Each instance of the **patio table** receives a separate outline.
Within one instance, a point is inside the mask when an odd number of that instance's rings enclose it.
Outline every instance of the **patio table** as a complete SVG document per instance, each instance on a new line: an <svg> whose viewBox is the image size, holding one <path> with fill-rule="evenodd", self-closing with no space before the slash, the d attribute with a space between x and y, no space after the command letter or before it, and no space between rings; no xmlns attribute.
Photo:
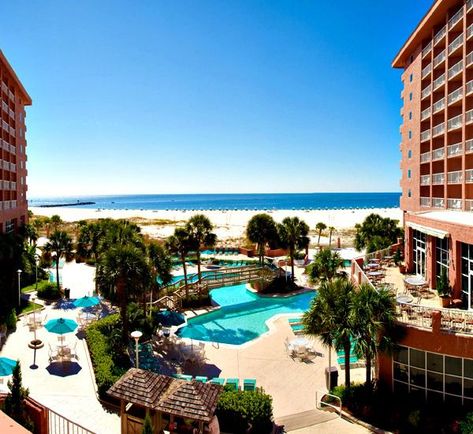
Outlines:
<svg viewBox="0 0 473 434"><path fill-rule="evenodd" d="M400 295L396 297L396 301L399 303L407 304L412 303L414 299L411 295L407 294L408 295Z"/></svg>
<svg viewBox="0 0 473 434"><path fill-rule="evenodd" d="M307 349L311 349L312 347L312 343L306 338L302 337L298 337L298 338L293 339L289 342L289 346L293 348L299 347L303 347Z"/></svg>
<svg viewBox="0 0 473 434"><path fill-rule="evenodd" d="M423 286L427 284L427 281L421 276L411 276L404 279L405 284L416 287Z"/></svg>
<svg viewBox="0 0 473 434"><path fill-rule="evenodd" d="M366 273L368 275L366 276L375 277L379 277L384 276L384 272L380 271L370 271Z"/></svg>

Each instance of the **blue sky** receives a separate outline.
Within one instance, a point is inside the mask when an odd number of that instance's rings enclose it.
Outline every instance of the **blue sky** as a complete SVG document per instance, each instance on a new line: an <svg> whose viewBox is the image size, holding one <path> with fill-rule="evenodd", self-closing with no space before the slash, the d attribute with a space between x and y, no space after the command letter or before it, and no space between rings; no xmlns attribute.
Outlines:
<svg viewBox="0 0 473 434"><path fill-rule="evenodd" d="M57 195L159 193L371 191L399 191L400 71L390 69L393 57L430 5L432 0L328 1L285 0L178 1L142 0L5 0L0 3L1 16L0 46L31 95L34 105L27 110L29 197Z"/></svg>

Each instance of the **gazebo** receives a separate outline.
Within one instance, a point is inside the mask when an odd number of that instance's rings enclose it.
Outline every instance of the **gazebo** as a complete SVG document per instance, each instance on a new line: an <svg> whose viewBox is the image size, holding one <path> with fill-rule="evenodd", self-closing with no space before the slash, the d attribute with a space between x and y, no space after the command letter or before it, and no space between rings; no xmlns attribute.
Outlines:
<svg viewBox="0 0 473 434"><path fill-rule="evenodd" d="M223 389L219 385L182 380L140 369L131 368L107 391L107 395L120 400L121 434L140 434L145 416L149 412L155 432L159 433L165 429L172 433L183 431L177 431L179 424L189 427L189 432L193 432L192 429L197 428L199 433L204 433L204 425L210 423L214 417L218 398Z"/></svg>

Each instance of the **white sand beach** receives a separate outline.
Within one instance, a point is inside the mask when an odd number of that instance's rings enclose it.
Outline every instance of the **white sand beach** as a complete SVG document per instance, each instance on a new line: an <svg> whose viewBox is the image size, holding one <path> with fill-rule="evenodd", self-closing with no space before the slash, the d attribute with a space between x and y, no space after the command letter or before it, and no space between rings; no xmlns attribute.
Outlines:
<svg viewBox="0 0 473 434"><path fill-rule="evenodd" d="M143 219L140 225L143 233L155 238L165 238L172 234L175 226L181 224L195 214L204 213L213 222L216 228L215 232L220 240L236 239L243 236L248 221L255 214L267 211L243 210L221 211L216 210L200 211L156 210L132 210L88 209L73 207L54 207L50 208L30 207L33 214L43 216L59 215L65 221L70 222L89 219L109 218L116 219ZM402 221L402 214L400 208L375 208L369 209L309 210L280 210L268 211L276 222L280 222L286 217L297 216L302 219L314 230L316 223L323 222L328 226L332 226L336 229L334 236L340 235L339 232L353 228L355 224L360 223L371 213L376 213L384 217L388 217ZM153 220L164 220L177 222L172 224L154 224Z"/></svg>

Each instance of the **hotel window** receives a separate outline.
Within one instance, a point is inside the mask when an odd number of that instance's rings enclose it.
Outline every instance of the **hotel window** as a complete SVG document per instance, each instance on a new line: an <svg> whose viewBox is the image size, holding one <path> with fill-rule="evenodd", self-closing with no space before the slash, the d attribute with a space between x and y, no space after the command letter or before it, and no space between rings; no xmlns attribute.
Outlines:
<svg viewBox="0 0 473 434"><path fill-rule="evenodd" d="M408 169L407 174L408 179L412 178L411 177L411 169Z"/></svg>
<svg viewBox="0 0 473 434"><path fill-rule="evenodd" d="M436 275L438 279L441 276L442 270L445 269L448 277L449 257L449 239L447 238L439 239L441 238L435 238L436 263Z"/></svg>
<svg viewBox="0 0 473 434"><path fill-rule="evenodd" d="M408 138L411 139L412 139L412 132L410 129L408 132Z"/></svg>
<svg viewBox="0 0 473 434"><path fill-rule="evenodd" d="M411 91L409 94L409 100L412 101L413 97L413 95Z"/></svg>
<svg viewBox="0 0 473 434"><path fill-rule="evenodd" d="M409 120L412 120L412 113L410 110L409 115Z"/></svg>
<svg viewBox="0 0 473 434"><path fill-rule="evenodd" d="M409 198L413 196L412 195L411 189L408 189L408 196Z"/></svg>
<svg viewBox="0 0 473 434"><path fill-rule="evenodd" d="M409 81L412 82L413 80L413 74L411 73L409 77Z"/></svg>
<svg viewBox="0 0 473 434"><path fill-rule="evenodd" d="M393 388L395 392L414 393L420 397L429 401L448 402L469 405L473 405L473 360L456 357L400 346L393 354Z"/></svg>
<svg viewBox="0 0 473 434"><path fill-rule="evenodd" d="M412 150L408 150L408 157L409 159L412 158Z"/></svg>
<svg viewBox="0 0 473 434"><path fill-rule="evenodd" d="M473 309L473 245L462 243L462 256L461 263L462 285L462 293L463 303L465 307L469 309Z"/></svg>

